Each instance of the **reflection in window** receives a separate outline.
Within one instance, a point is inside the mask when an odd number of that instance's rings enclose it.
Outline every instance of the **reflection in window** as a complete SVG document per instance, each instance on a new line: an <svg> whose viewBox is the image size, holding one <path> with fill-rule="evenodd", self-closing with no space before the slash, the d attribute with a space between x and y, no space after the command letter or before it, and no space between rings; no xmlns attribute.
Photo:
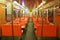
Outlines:
<svg viewBox="0 0 60 40"><path fill-rule="evenodd" d="M54 13L53 9L49 9L48 12L48 21L51 23L53 23L53 15L54 17L53 13Z"/></svg>

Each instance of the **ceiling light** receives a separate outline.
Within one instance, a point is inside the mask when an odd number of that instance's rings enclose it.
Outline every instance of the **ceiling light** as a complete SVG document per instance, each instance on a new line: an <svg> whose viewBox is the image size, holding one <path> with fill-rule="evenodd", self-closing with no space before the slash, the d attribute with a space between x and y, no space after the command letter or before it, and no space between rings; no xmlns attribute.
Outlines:
<svg viewBox="0 0 60 40"><path fill-rule="evenodd" d="M47 1L43 1L43 4L47 3L45 2Z"/></svg>
<svg viewBox="0 0 60 40"><path fill-rule="evenodd" d="M44 1L35 9L37 9L42 6L43 6L44 3L45 5L46 1Z"/></svg>
<svg viewBox="0 0 60 40"><path fill-rule="evenodd" d="M16 1L14 1L13 4L14 5L22 8L23 9L25 8Z"/></svg>

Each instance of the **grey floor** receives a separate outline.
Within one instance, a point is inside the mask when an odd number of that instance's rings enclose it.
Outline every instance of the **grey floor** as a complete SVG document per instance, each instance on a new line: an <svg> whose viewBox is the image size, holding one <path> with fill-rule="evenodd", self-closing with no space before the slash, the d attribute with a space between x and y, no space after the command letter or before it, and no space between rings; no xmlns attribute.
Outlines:
<svg viewBox="0 0 60 40"><path fill-rule="evenodd" d="M25 35L23 35L22 40L36 40L35 31L33 25L32 19L30 18L28 22Z"/></svg>

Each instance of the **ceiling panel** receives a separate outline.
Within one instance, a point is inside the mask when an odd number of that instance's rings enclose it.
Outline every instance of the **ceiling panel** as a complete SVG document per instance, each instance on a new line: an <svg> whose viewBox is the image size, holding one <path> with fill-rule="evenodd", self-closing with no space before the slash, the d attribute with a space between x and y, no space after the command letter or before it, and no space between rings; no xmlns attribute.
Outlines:
<svg viewBox="0 0 60 40"><path fill-rule="evenodd" d="M20 2L21 5L22 1L24 1L26 7L30 8L28 9L33 9L35 7L36 8L42 1L43 0L16 0L17 2L21 1ZM45 0L47 3L51 1L54 1L52 0Z"/></svg>

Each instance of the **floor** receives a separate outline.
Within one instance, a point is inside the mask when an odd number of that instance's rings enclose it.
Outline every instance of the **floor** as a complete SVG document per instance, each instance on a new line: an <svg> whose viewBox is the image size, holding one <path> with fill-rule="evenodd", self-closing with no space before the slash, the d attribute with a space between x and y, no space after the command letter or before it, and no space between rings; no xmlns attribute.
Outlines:
<svg viewBox="0 0 60 40"><path fill-rule="evenodd" d="M22 40L37 40L35 34L35 32L33 24L32 19L30 18L27 25L26 31L27 32L23 35Z"/></svg>

